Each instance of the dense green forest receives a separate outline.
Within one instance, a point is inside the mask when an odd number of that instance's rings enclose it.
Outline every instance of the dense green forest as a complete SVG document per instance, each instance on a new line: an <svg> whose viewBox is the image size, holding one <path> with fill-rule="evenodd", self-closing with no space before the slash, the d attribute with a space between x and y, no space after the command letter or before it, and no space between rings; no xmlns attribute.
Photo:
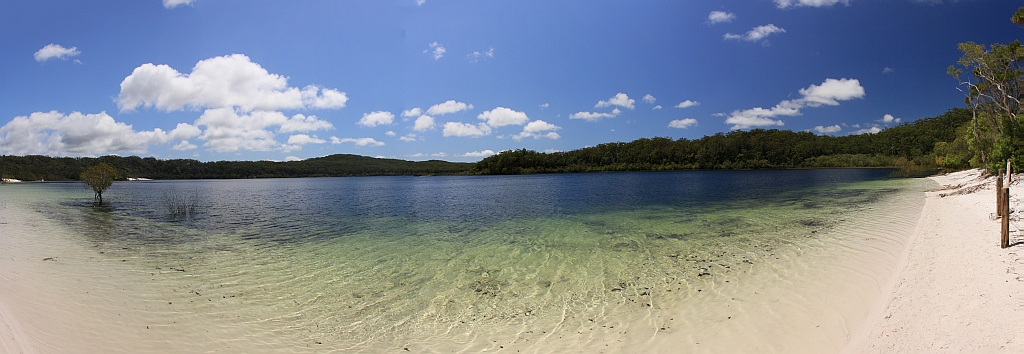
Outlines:
<svg viewBox="0 0 1024 354"><path fill-rule="evenodd" d="M294 162L248 161L203 162L187 159L161 160L153 158L107 156L96 158L60 158L41 156L0 156L0 176L25 180L74 180L87 168L102 162L114 167L122 178L135 177L163 179L310 177L333 176L491 174L547 173L604 171L640 171L698 169L745 169L843 167L916 167L961 168L970 166L972 157L966 147L965 137L970 135L971 111L964 109L953 109L938 117L922 119L883 130L879 133L836 137L784 130L756 130L721 133L697 139L642 138L631 142L611 143L564 152L544 153L526 150L509 150L475 163L457 163L434 160L418 162L350 155L334 155Z"/></svg>
<svg viewBox="0 0 1024 354"><path fill-rule="evenodd" d="M253 161L230 161L204 162L188 159L161 160L153 158L106 156L95 158L84 158L33 156L0 156L0 176L28 181L47 180L77 180L84 170L102 162L114 167L122 179L130 177L140 177L158 179L230 179L255 178L393 175L419 175L460 174L472 167L472 163L457 163L435 160L416 162L392 159L384 159L353 155L340 154L291 162Z"/></svg>
<svg viewBox="0 0 1024 354"><path fill-rule="evenodd" d="M505 151L481 160L470 173L483 174L557 173L562 172L674 170L685 169L755 169L833 167L888 167L911 168L916 167L957 168L968 167L971 159L966 148L956 150L956 146L965 144L962 137L971 121L971 112L964 109L953 109L940 116L919 120L883 130L878 133L835 137L803 132L758 129L717 134L694 140L661 138L644 138L626 143L611 143L564 152L544 153L526 150Z"/></svg>

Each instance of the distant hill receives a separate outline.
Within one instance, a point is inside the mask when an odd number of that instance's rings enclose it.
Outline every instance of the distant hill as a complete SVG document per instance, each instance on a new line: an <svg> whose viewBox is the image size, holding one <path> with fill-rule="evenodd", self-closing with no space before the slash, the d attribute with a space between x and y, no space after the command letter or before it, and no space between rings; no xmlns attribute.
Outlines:
<svg viewBox="0 0 1024 354"><path fill-rule="evenodd" d="M544 153L522 149L508 151L480 160L470 172L476 174L503 174L614 171L642 171L696 169L758 169L836 167L889 167L912 168L916 166L936 166L935 146L953 146L958 137L958 130L971 122L971 112L964 109L953 109L942 115L901 124L872 134L837 136L818 135L808 132L757 129L716 134L698 139L643 138L630 142L609 143L564 152ZM941 166L948 168L967 167L958 165ZM967 164L964 158L959 164Z"/></svg>
<svg viewBox="0 0 1024 354"><path fill-rule="evenodd" d="M96 158L50 157L44 156L0 156L0 176L26 181L49 180L77 180L80 173L89 167L102 162L112 166L122 174L120 178L139 177L158 179L236 179L292 177L365 176L400 175L445 175L462 174L472 167L473 163L459 163L434 160L418 162L393 159L387 159L345 154L339 154L299 161L283 162L261 161L230 161L202 162L190 159L180 159L162 160L154 158L107 156Z"/></svg>

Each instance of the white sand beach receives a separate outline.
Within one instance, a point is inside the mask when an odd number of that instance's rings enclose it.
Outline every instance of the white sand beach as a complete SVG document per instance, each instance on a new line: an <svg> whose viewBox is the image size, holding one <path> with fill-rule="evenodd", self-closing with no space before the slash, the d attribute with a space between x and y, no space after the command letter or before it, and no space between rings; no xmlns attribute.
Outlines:
<svg viewBox="0 0 1024 354"><path fill-rule="evenodd" d="M1023 353L1024 348L1024 273L1024 239L1020 231L1021 176L1017 175L1011 187L1011 248L1000 249L1000 221L995 218L995 177L982 178L980 170L971 170L931 178L945 188L927 193L926 203L908 250L904 253L901 267L891 283L888 297L879 304L859 337L855 338L846 349L847 353L933 353L992 352Z"/></svg>

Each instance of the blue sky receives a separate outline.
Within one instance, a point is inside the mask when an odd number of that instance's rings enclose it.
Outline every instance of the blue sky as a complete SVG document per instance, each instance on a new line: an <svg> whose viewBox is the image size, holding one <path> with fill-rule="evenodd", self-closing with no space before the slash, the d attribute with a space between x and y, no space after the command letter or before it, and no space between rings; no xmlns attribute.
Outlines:
<svg viewBox="0 0 1024 354"><path fill-rule="evenodd" d="M944 69L958 59L957 42L1004 43L1016 40L1024 31L1008 21L1018 5L1012 1L806 0L621 2L388 0L384 1L230 1L224 0L56 1L0 2L0 154L68 156L132 155L203 160L292 160L342 153L415 160L475 161L501 150L523 148L541 151L560 151L644 137L695 138L736 129L775 128L835 135L857 134L937 115L962 104L962 96Z"/></svg>

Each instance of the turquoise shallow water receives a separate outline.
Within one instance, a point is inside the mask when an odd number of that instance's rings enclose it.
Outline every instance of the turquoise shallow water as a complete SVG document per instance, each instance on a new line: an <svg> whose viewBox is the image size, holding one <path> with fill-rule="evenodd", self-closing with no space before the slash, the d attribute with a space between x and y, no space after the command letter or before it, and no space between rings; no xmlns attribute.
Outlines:
<svg viewBox="0 0 1024 354"><path fill-rule="evenodd" d="M636 341L636 331L681 333L707 324L673 318L673 314L723 311L711 304L725 299L722 286L777 287L795 286L748 279L773 272L771 277L820 263L836 249L851 247L851 253L876 251L896 258L885 245L900 243L898 235L875 246L849 246L860 241L859 230L886 229L909 223L912 216L892 221L886 208L911 209L920 203L921 180L888 179L886 170L801 170L797 171L712 171L495 177L403 177L264 180L119 182L105 195L108 207L91 207L90 193L77 184L29 184L3 187L0 202L27 206L67 230L77 243L100 259L117 262L132 290L125 295L138 303L137 321L148 325L235 328L228 331L195 331L181 350L209 350L245 336L267 350L326 349L370 352L415 349L438 352L514 348L528 350L597 348L616 340ZM176 197L196 205L195 213L174 214L167 204Z"/></svg>

